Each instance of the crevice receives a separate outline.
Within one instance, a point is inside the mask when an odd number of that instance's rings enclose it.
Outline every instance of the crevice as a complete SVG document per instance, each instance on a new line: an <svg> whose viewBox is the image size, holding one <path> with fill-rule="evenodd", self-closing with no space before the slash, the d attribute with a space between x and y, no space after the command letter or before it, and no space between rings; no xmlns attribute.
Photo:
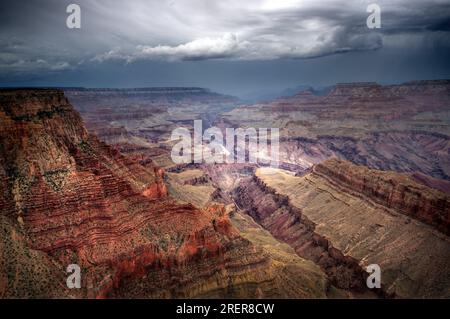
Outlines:
<svg viewBox="0 0 450 319"><path fill-rule="evenodd" d="M368 274L359 264L358 260L344 254L338 249L334 247L328 239L315 232L315 224L304 215L300 209L292 205L288 197L283 195L277 194L275 190L267 185L257 177L253 176L242 180L238 187L231 192L231 196L238 207L248 214L259 224L268 231L277 239L290 245L300 257L313 261L323 269L329 279L331 285L351 293L361 294L371 292L366 285L366 281ZM381 289L376 289L375 294L381 297L390 297Z"/></svg>

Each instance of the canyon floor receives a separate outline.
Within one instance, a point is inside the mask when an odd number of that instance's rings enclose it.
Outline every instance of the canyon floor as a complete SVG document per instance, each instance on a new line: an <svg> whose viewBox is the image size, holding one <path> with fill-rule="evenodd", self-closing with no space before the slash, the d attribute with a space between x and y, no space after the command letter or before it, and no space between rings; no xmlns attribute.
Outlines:
<svg viewBox="0 0 450 319"><path fill-rule="evenodd" d="M405 298L450 298L450 81L417 81L403 84L384 86L373 83L338 84L323 96L309 89L292 96L252 105L243 104L236 98L197 88L101 89L4 89L0 91L0 298ZM171 132L178 127L193 130L194 120L202 120L204 127L215 126L223 131L227 128L280 128L280 161L278 169L260 163L224 164L175 164L171 158ZM69 289L66 285L66 266L77 263L82 269L81 289ZM381 267L381 288L369 289L366 283L370 263Z"/></svg>

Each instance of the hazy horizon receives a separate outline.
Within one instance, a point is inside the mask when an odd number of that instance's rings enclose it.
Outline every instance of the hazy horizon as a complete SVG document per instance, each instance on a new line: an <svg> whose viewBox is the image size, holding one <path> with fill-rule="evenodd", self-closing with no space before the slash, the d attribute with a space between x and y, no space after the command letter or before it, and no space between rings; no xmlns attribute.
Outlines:
<svg viewBox="0 0 450 319"><path fill-rule="evenodd" d="M293 92L292 95L303 90L307 90L309 88L319 91L343 83L370 83L374 82L381 85L399 85L414 81L440 81L438 80L450 81L450 77L448 78L433 78L413 79L402 81L381 82L376 80L354 81L345 81L330 83L318 86L310 85L306 83L302 83L288 87L282 87L278 89L265 90L263 89L244 92L240 94L235 94L232 92L227 92L226 90L216 89L205 86L184 85L166 86L162 85L148 86L83 86L82 85L76 86L44 85L25 85L21 86L11 85L0 86L0 88L7 89L33 88L40 89L52 88L65 89L74 89L78 88L85 89L116 89L118 90L156 88L199 88L208 90L212 92L237 97L241 99L247 99L251 100L253 99L262 98L266 95L272 95L275 97L281 96L286 92Z"/></svg>

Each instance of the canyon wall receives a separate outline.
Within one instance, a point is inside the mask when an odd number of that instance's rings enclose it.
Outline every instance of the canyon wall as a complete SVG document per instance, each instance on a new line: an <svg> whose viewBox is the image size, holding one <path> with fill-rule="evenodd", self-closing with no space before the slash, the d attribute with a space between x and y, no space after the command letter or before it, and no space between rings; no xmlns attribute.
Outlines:
<svg viewBox="0 0 450 319"><path fill-rule="evenodd" d="M333 183L350 189L350 190L368 197L372 200L388 208L391 208L433 226L447 235L450 235L450 196L444 193L425 186L415 181L407 175L384 171L370 170L363 166L353 165L351 163L336 159L332 159L325 162L313 166L312 171L316 174L328 179Z"/></svg>
<svg viewBox="0 0 450 319"><path fill-rule="evenodd" d="M366 195L364 188L357 190L358 184L349 188L347 182L350 177L342 178L343 170L340 166L351 167L351 163L342 163L336 160L330 160L321 165L328 170L314 168L301 176L271 168L261 168L256 171L255 177L248 179L241 184L234 194L235 202L277 238L289 244L300 256L312 260L322 267L332 281L339 287L356 291L364 286L364 268L370 264L378 264L382 270L380 295L393 297L413 297L417 298L442 297L450 295L449 282L450 241L448 236L397 208L387 202L379 201L374 195ZM365 168L365 178L370 178L378 173ZM404 195L402 208L410 207L408 195ZM403 180L405 176L392 173L390 178ZM355 167L350 174L357 174L359 168ZM429 189L424 193L435 194L435 190ZM379 192L384 188L381 182ZM430 197L430 203L437 202ZM439 214L441 210L433 211Z"/></svg>

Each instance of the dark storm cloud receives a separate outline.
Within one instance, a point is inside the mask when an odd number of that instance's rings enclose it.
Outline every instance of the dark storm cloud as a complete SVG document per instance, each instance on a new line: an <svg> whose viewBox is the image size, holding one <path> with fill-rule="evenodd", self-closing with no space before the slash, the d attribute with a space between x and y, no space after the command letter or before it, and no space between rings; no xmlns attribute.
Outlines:
<svg viewBox="0 0 450 319"><path fill-rule="evenodd" d="M179 1L72 1L82 6L82 30L70 30L65 27L65 8L70 1L35 1L2 1L0 17L2 42L20 40L29 46L20 45L10 48L8 54L0 56L1 65L11 70L20 65L39 66L38 60L74 67L85 60L100 62L112 59L119 59L129 62L142 59L193 60L230 58L248 60L264 60L282 58L307 58L351 51L380 49L383 44L383 38L390 34L419 33L448 32L449 3L441 1L376 1L381 6L383 28L377 31L368 30L365 24L368 1L296 1L292 0L264 1L257 0L243 1L232 0L210 1L203 0Z"/></svg>
<svg viewBox="0 0 450 319"><path fill-rule="evenodd" d="M140 74L139 81L154 85L200 83L199 76L210 79L207 83L213 83L215 78L226 81L224 74L234 74L240 79L261 83L261 75L273 81L286 77L286 81L276 85L287 85L295 80L275 70L278 65L287 73L301 65L299 77L317 78L307 65L314 65L317 70L338 69L332 62L346 61L347 70L343 73L350 78L374 61L359 61L360 65L351 65L357 52L375 53L365 56L369 58L379 57L378 68L391 62L396 55L406 58L410 52L434 59L433 64L420 69L417 74L437 74L437 62L441 63L445 75L449 68L442 58L450 49L449 23L450 11L450 0L379 0L321 0L272 0L166 0L159 1L137 0L126 1L110 0L2 0L0 4L0 83L65 83L70 84L91 83L93 78L107 85L124 85L119 80L136 85L135 74ZM66 28L66 6L71 3L78 3L82 9L82 27L79 31ZM369 30L366 25L367 5L375 2L381 7L382 29ZM255 76L247 78L238 72L247 68ZM417 68L417 61L409 66L402 61L401 65L407 70ZM316 57L323 65L313 62ZM144 76L140 70L149 70ZM112 79L112 74L118 75L118 79ZM258 68L246 67L258 64ZM215 72L211 77L207 72ZM331 59L323 57L337 56Z"/></svg>

